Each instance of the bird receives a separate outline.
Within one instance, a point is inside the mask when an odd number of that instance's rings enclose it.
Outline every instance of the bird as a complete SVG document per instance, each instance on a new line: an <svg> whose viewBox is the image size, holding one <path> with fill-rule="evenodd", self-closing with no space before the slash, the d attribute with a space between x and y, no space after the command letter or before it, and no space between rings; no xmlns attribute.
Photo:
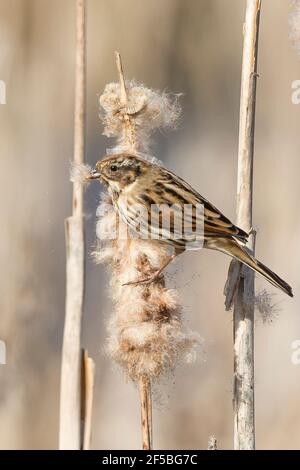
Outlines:
<svg viewBox="0 0 300 470"><path fill-rule="evenodd" d="M170 262L180 254L189 249L205 248L220 251L242 263L261 275L273 285L285 292L288 296L293 297L292 287L251 254L246 246L249 234L234 224L226 217L211 203L197 192L191 185L174 173L157 163L151 162L140 156L126 152L122 152L106 156L97 162L94 169L88 174L87 179L92 180L99 180L107 186L115 209L123 221L143 238L152 237L160 243L171 245L174 249L173 253L161 267L151 276L146 279L130 282L126 284L145 284L150 283L157 279ZM186 215L180 219L185 207L190 208ZM170 220L168 225L162 221L167 214Z"/></svg>

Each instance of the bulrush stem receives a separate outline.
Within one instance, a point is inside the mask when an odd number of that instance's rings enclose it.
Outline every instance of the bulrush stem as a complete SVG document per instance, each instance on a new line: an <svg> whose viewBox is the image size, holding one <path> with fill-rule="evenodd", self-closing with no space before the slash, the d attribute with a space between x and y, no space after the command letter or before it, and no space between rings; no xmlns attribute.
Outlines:
<svg viewBox="0 0 300 470"><path fill-rule="evenodd" d="M66 295L65 318L62 358L60 401L59 449L78 450L82 447L81 424L81 367L82 363L81 344L81 335L84 291L85 265L83 202L83 188L81 183L74 181L73 190L73 205L72 216L67 218L65 226L66 246ZM75 109L74 132L74 164L82 164L84 160L85 136L85 105L86 83L86 0L76 0L76 59L75 82Z"/></svg>
<svg viewBox="0 0 300 470"><path fill-rule="evenodd" d="M152 448L152 409L151 386L150 378L144 375L139 378L139 381L141 412L142 441L143 449L148 450ZM131 121L131 117L127 111L128 97L120 52L115 51L116 59L116 63L119 76L120 88L120 97L121 105L125 107L123 116L124 122L124 127L126 130L126 134L129 144L133 151L135 150L136 142L135 128Z"/></svg>
<svg viewBox="0 0 300 470"><path fill-rule="evenodd" d="M139 381L140 398L141 408L141 418L142 440L142 446L143 450L152 450L152 409L151 388L151 384L150 379L146 376L142 376Z"/></svg>
<svg viewBox="0 0 300 470"><path fill-rule="evenodd" d="M119 52L115 51L116 60L116 64L118 72L119 77L120 89L120 100L121 108L120 117L123 121L124 137L124 143L126 143L128 148L131 152L135 153L137 149L137 144L136 131L133 118L128 108L128 96L124 74L123 69L121 56Z"/></svg>
<svg viewBox="0 0 300 470"><path fill-rule="evenodd" d="M255 450L255 421L254 398L254 309L255 305L254 274L249 268L243 266L240 271L238 284L235 290L233 327L234 347L234 395L233 399L234 413L234 450ZM254 134L256 91L259 20L261 4L261 0L247 0L244 34L242 75L240 109L239 147L238 162L237 201L237 225L246 231L251 233L252 223L253 177ZM255 237L253 230L249 237L248 248L254 254Z"/></svg>
<svg viewBox="0 0 300 470"><path fill-rule="evenodd" d="M117 50L115 53L116 59L116 63L119 76L120 88L120 100L122 105L126 106L128 97L127 98L127 93L124 75L123 70L121 57L119 52Z"/></svg>
<svg viewBox="0 0 300 470"><path fill-rule="evenodd" d="M83 426L82 449L85 450L89 450L91 443L92 412L93 400L93 394L95 375L95 364L92 358L88 354L88 350L83 350L82 373L82 414Z"/></svg>

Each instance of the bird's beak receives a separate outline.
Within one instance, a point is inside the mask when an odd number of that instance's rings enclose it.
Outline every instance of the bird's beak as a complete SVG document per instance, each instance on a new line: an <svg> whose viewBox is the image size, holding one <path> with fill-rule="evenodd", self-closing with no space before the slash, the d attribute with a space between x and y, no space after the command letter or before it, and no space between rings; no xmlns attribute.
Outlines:
<svg viewBox="0 0 300 470"><path fill-rule="evenodd" d="M101 177L101 173L97 170L95 169L90 172L90 174L86 177L88 180L99 179Z"/></svg>

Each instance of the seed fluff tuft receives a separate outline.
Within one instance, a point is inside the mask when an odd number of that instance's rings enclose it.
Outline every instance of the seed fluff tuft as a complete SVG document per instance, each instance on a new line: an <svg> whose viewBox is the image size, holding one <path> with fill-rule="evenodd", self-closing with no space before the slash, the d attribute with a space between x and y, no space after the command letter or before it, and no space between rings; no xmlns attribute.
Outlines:
<svg viewBox="0 0 300 470"><path fill-rule="evenodd" d="M90 176L92 169L89 165L83 164L77 164L72 162L71 164L70 175L70 181L74 183L79 183L85 186L86 186L91 183L89 179L88 181L88 176Z"/></svg>
<svg viewBox="0 0 300 470"><path fill-rule="evenodd" d="M292 0L291 3L291 10L289 14L289 37L292 42L295 49L298 55L300 56L300 0Z"/></svg>
<svg viewBox="0 0 300 470"><path fill-rule="evenodd" d="M150 143L150 137L153 131L160 129L171 129L176 127L181 113L181 108L179 104L179 94L175 95L160 92L152 90L134 81L126 82L127 96L127 101L126 105L122 104L121 95L121 87L119 83L111 83L106 86L104 92L100 98L100 105L102 109L100 114L104 127L104 135L117 138L118 144L114 151L133 151L148 152Z"/></svg>
<svg viewBox="0 0 300 470"><path fill-rule="evenodd" d="M105 194L101 200L97 212L98 221L96 229L98 244L93 256L97 263L104 263L108 268L111 275L110 282L110 295L114 308L108 322L108 336L106 350L115 361L122 367L126 376L137 382L145 376L153 382L173 372L179 361L191 362L195 357L197 348L201 341L199 335L185 327L182 320L182 308L176 291L166 286L164 275L147 285L124 285L125 283L151 276L169 257L168 249L154 240L143 240L131 236L128 228L116 213L109 195ZM126 85L126 89L116 82L107 85L100 99L101 110L100 114L104 127L104 135L116 138L116 146L109 153L128 151L149 160L159 162L148 154L151 134L160 129L171 129L175 127L180 115L178 96L151 90L130 80ZM126 239L111 235L116 233L116 227L129 235Z"/></svg>
<svg viewBox="0 0 300 470"><path fill-rule="evenodd" d="M262 323L272 323L278 316L280 310L278 306L278 303L274 303L274 296L276 295L269 292L265 289L264 289L255 295L255 307L261 317Z"/></svg>

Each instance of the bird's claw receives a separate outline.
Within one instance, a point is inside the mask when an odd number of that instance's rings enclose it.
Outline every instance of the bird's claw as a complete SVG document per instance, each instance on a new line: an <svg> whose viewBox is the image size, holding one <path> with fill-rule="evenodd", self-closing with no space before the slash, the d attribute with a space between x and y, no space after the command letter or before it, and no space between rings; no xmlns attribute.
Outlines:
<svg viewBox="0 0 300 470"><path fill-rule="evenodd" d="M131 286L144 285L148 285L155 281L160 277L161 273L156 273L150 277L135 281L130 281L123 284L121 285L124 286Z"/></svg>

